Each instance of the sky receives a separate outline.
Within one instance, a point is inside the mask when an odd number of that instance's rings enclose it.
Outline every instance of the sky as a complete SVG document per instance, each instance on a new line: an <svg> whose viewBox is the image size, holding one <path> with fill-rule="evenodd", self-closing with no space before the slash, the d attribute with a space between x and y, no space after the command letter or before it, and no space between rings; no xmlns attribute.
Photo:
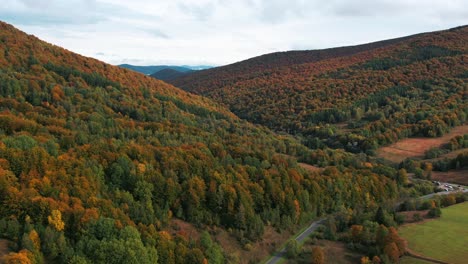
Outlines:
<svg viewBox="0 0 468 264"><path fill-rule="evenodd" d="M42 39L83 55L96 58L112 64L126 63L140 65L223 65L271 52L291 50L318 49L359 44L425 32L445 29L468 24L468 0L324 0L320 1L312 0L156 0L2 0L0 7L0 19Z"/></svg>

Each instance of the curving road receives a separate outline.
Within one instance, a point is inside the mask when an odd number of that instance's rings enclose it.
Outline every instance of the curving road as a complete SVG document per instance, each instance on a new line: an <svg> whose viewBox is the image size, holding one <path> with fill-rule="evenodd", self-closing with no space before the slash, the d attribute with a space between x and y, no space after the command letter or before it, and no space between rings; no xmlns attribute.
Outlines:
<svg viewBox="0 0 468 264"><path fill-rule="evenodd" d="M427 199L437 195L443 195L460 192L468 192L468 188L465 186L464 186L457 184L442 182L440 182L440 187L443 188L447 188L444 186L451 186L455 189L452 190L433 193L419 197L418 199ZM460 187L457 186L461 186L461 190Z"/></svg>
<svg viewBox="0 0 468 264"><path fill-rule="evenodd" d="M311 234L323 223L325 219L322 218L311 223L312 224L294 239L299 243L303 243L307 237ZM284 246L280 251L275 253L265 264L274 264L279 263L286 253L286 249Z"/></svg>
<svg viewBox="0 0 468 264"><path fill-rule="evenodd" d="M294 239L300 243L301 243L321 225L325 220L325 218L321 218L321 219L315 221L311 223L309 227L307 228L300 234ZM441 182L441 187L445 187L445 185L450 186L454 186L452 187L456 188L459 190L454 190L435 193L433 193L423 196L422 196L417 199L425 199L430 198L436 195L441 195L459 192L468 192L468 187L464 186L462 186L462 190L458 189L459 185L450 183ZM273 256L264 264L275 264L280 262L283 257L285 257L286 252L286 248L284 246L281 250L273 254Z"/></svg>

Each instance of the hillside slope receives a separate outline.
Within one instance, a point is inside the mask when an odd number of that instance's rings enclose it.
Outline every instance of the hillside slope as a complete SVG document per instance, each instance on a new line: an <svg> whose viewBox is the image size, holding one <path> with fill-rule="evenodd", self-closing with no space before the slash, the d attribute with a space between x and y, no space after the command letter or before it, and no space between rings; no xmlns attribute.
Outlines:
<svg viewBox="0 0 468 264"><path fill-rule="evenodd" d="M208 92L222 87L216 82L232 82L260 74L268 70L308 63L313 63L336 58L349 56L366 51L370 51L402 42L420 35L417 35L387 40L359 45L344 47L340 47L318 50L297 50L282 52L276 52L255 57L239 62L224 66L204 70L196 72L178 79L171 82L177 86L196 93L201 93Z"/></svg>
<svg viewBox="0 0 468 264"><path fill-rule="evenodd" d="M156 72L150 75L152 77L161 80L166 81L176 79L191 73L192 72L194 72L192 70L183 72L173 69L168 68Z"/></svg>
<svg viewBox="0 0 468 264"><path fill-rule="evenodd" d="M288 52L265 55L227 66L194 73L171 81L175 85L188 91L207 96L227 106L237 115L252 122L265 125L277 131L284 131L309 137L307 145L314 146L325 144L335 147L342 147L355 151L371 150L404 137L416 135L434 137L445 133L453 126L464 123L468 114L468 104L466 98L466 89L468 74L468 26L448 30L423 34L358 46L315 51ZM345 135L337 135L342 127L347 128ZM335 137L331 142L326 142L329 137ZM326 124L337 124L337 126L326 126ZM324 142L318 142L317 137Z"/></svg>
<svg viewBox="0 0 468 264"><path fill-rule="evenodd" d="M376 204L397 197L397 183L392 175L381 177L374 171L364 167L365 159L356 159L344 153L331 159L330 152L323 151L314 155L291 137L274 135L269 130L249 124L208 99L188 93L150 77L75 54L26 34L5 23L0 24L0 235L16 243L19 252L8 256L9 261L24 261L65 263L224 263L226 256L206 232L200 241L183 232L169 234L171 219L178 218L201 226L217 226L227 229L243 244L261 239L266 224L280 230L308 220L312 216L352 207L376 208ZM303 171L295 160L295 156L315 159L333 165L353 164L357 168L328 169L325 177Z"/></svg>

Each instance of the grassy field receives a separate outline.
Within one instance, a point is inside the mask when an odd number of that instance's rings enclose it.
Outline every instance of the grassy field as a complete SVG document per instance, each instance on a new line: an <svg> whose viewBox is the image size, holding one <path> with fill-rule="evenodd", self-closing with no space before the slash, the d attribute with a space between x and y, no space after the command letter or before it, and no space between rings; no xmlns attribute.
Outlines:
<svg viewBox="0 0 468 264"><path fill-rule="evenodd" d="M399 163L407 158L423 158L425 152L431 148L435 147L439 147L444 144L448 143L450 139L456 136L461 135L468 133L468 125L462 125L454 128L448 133L441 137L435 138L409 138L401 140L395 143L385 147L380 148L377 152L378 156L380 157L396 163Z"/></svg>
<svg viewBox="0 0 468 264"><path fill-rule="evenodd" d="M442 209L442 216L440 219L432 220L421 223L410 224L402 226L399 230L400 235L404 237L408 242L408 247L414 251L419 253L425 256L455 264L467 263L468 255L468 202L455 205Z"/></svg>

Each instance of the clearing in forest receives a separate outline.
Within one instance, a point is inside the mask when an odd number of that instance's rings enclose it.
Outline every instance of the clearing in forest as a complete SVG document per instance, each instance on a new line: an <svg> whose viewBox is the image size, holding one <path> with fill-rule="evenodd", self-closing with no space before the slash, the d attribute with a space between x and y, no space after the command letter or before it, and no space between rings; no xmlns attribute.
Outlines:
<svg viewBox="0 0 468 264"><path fill-rule="evenodd" d="M304 244L303 249L303 253L299 256L297 260L287 260L286 263L295 263L299 264L306 263L310 263L312 256L311 252L313 246L319 246L323 249L325 257L325 263L344 264L348 264L359 263L362 254L352 251L346 247L346 244L342 242L325 240L318 240L316 244L312 244L310 240Z"/></svg>
<svg viewBox="0 0 468 264"><path fill-rule="evenodd" d="M377 151L377 156L396 163L400 163L407 158L423 158L426 151L434 147L438 147L449 142L451 138L461 135L468 134L468 125L464 125L453 128L450 132L446 134L441 137L435 138L409 138L401 140L395 143L388 146L382 147Z"/></svg>
<svg viewBox="0 0 468 264"><path fill-rule="evenodd" d="M298 163L300 167L301 167L311 172L319 172L323 171L323 168L322 168L312 165L305 163Z"/></svg>
<svg viewBox="0 0 468 264"><path fill-rule="evenodd" d="M435 171L431 172L431 179L443 182L448 182L468 186L468 168L464 168L466 169L455 170L451 170L447 172L441 172Z"/></svg>
<svg viewBox="0 0 468 264"><path fill-rule="evenodd" d="M468 201L460 204L455 205L442 209L442 214L441 218L425 222L405 225L399 228L399 234L408 241L408 248L424 256L432 258L449 263L458 264L466 263L468 256L467 246L468 244Z"/></svg>

